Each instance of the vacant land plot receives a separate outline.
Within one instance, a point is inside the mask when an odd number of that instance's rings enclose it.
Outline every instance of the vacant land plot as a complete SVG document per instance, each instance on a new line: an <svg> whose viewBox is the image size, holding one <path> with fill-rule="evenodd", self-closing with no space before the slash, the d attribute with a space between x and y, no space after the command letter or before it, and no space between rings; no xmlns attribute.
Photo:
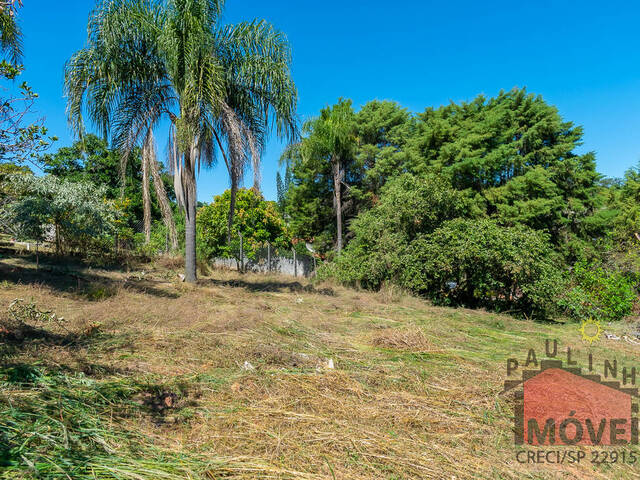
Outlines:
<svg viewBox="0 0 640 480"><path fill-rule="evenodd" d="M525 358L530 347L543 357L545 339L559 339L562 353L569 345L583 365L587 349L575 324L543 324L480 311L439 308L391 289L370 293L276 277L215 272L195 286L179 283L170 263L140 266L129 273L41 263L39 271L30 257L0 259L0 478L123 479L233 478L382 479L445 478L637 478L638 465L520 465L515 458L512 398L502 393L507 357ZM632 366L640 347L627 342L602 339L591 348L595 358L610 358ZM636 328L628 322L604 328L620 337Z"/></svg>

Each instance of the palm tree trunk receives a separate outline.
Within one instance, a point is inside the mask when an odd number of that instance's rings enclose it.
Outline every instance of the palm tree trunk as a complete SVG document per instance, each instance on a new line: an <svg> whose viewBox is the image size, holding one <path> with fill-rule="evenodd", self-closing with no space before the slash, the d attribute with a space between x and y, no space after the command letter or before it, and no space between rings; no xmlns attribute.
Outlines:
<svg viewBox="0 0 640 480"><path fill-rule="evenodd" d="M333 162L334 190L336 213L337 239L337 253L341 252L342 248L342 216L341 181L341 171L339 159L334 158Z"/></svg>
<svg viewBox="0 0 640 480"><path fill-rule="evenodd" d="M149 182L149 154L148 143L145 142L142 153L142 172L143 176L142 181L143 211L143 229L145 237L145 244L150 243L151 227L151 204Z"/></svg>
<svg viewBox="0 0 640 480"><path fill-rule="evenodd" d="M197 205L196 188L196 174L195 169L196 165L194 160L197 159L197 149L194 147L179 155L176 145L175 130L171 130L171 143L173 147L170 156L171 166L174 176L174 187L179 205L183 208L185 215L185 281L192 283L197 282L196 261L196 209Z"/></svg>
<svg viewBox="0 0 640 480"><path fill-rule="evenodd" d="M196 199L195 176L194 174L192 185L185 192L185 279L187 282L194 283L197 281L196 263Z"/></svg>
<svg viewBox="0 0 640 480"><path fill-rule="evenodd" d="M186 282L194 283L197 281L196 264L196 203L194 195L189 194L186 199L186 203L185 207L186 212L185 225L185 278ZM195 188L193 193L195 195Z"/></svg>
<svg viewBox="0 0 640 480"><path fill-rule="evenodd" d="M238 183L236 176L232 174L231 178L230 206L228 215L227 236L227 245L231 244L232 229L234 217Z"/></svg>
<svg viewBox="0 0 640 480"><path fill-rule="evenodd" d="M184 169L182 172L182 177L184 198L185 220L185 282L194 283L197 281L196 234L196 209L197 205L196 190L196 181L195 170L190 158L185 158ZM193 151L188 155L194 155Z"/></svg>

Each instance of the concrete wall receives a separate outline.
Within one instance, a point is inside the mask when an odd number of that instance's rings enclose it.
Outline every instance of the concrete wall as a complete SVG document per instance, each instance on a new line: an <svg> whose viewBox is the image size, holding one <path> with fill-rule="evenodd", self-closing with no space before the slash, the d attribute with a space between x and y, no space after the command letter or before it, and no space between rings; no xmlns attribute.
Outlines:
<svg viewBox="0 0 640 480"><path fill-rule="evenodd" d="M257 272L266 273L270 272L299 277L308 277L314 272L314 265L313 258L302 256L297 258L295 264L293 258L281 257L272 257L270 263L264 258L259 258L252 260L245 258L244 263L244 270L248 272ZM232 270L238 270L240 262L234 258L216 258L211 261L213 266L219 268L224 268Z"/></svg>

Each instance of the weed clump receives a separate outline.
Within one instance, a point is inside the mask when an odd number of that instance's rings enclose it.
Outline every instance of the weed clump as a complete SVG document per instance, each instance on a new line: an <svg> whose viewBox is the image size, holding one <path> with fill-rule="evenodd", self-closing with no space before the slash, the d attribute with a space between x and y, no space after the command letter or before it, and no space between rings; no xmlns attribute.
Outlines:
<svg viewBox="0 0 640 480"><path fill-rule="evenodd" d="M0 317L0 338L17 341L23 340L27 336L35 332L39 329L52 323L60 326L64 325L65 320L54 312L46 310L40 310L32 300L28 302L22 299L15 299L9 306L6 318Z"/></svg>

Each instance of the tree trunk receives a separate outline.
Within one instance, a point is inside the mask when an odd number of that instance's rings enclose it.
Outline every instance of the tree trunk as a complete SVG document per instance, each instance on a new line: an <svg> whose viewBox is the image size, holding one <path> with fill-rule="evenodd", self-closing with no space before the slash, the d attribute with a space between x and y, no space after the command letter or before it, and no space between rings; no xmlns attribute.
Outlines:
<svg viewBox="0 0 640 480"><path fill-rule="evenodd" d="M148 147L148 142L144 143L141 160L142 164L142 175L143 173L142 184L143 210L143 222L144 224L143 229L145 237L145 244L150 243L151 229L151 204L149 183L149 165L150 163Z"/></svg>
<svg viewBox="0 0 640 480"><path fill-rule="evenodd" d="M341 174L340 161L334 158L332 164L333 162L334 190L336 213L337 239L337 253L341 252L342 248L342 210L341 187Z"/></svg>
<svg viewBox="0 0 640 480"><path fill-rule="evenodd" d="M230 206L228 216L227 244L229 245L231 244L232 228L234 217L235 208L237 192L237 179L232 172L231 177Z"/></svg>
<svg viewBox="0 0 640 480"><path fill-rule="evenodd" d="M55 226L55 237L56 251L56 255L60 255L61 251L60 239L59 226L57 223Z"/></svg>
<svg viewBox="0 0 640 480"><path fill-rule="evenodd" d="M185 172L188 177L185 187L185 202L184 206L185 212L185 281L191 283L197 282L196 247L196 185L195 172L188 167Z"/></svg>
<svg viewBox="0 0 640 480"><path fill-rule="evenodd" d="M172 167L174 174L174 186L177 199L185 214L185 281L192 283L197 282L196 259L196 211L197 207L196 184L196 161L198 158L198 152L196 147L192 147L181 155L174 151L171 157ZM171 133L174 135L173 141L175 142L175 130ZM198 144L195 140L193 144Z"/></svg>
<svg viewBox="0 0 640 480"><path fill-rule="evenodd" d="M155 154L155 145L153 139L153 135L151 131L148 132L148 142L150 143L151 147L149 159L149 166L155 190L156 195L164 222L167 228L172 250L177 250L178 244L177 232L173 215L159 169Z"/></svg>

